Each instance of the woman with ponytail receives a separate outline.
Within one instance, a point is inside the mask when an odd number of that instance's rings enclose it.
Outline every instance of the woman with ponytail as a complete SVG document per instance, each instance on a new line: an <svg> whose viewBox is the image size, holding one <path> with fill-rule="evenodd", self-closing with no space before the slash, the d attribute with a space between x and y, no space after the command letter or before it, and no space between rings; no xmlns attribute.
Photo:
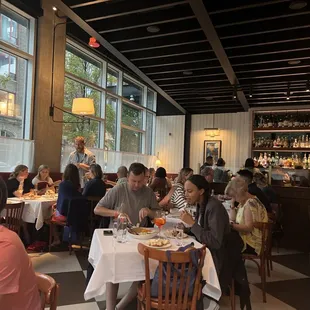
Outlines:
<svg viewBox="0 0 310 310"><path fill-rule="evenodd" d="M194 175L187 179L184 185L185 193L185 198L190 205L194 205L197 204L197 211L195 221L188 212L184 211L181 215L181 220L189 226L190 231L200 243L205 244L209 249L211 253L218 273L220 271L224 257L225 252L224 243L225 236L230 233L230 229L228 213L220 201L213 197L210 197L209 192L209 184L202 175Z"/></svg>

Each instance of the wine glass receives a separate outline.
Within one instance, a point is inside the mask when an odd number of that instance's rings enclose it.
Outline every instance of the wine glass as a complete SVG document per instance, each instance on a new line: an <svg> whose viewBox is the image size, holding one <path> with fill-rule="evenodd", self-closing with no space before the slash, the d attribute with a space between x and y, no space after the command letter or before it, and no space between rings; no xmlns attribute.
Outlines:
<svg viewBox="0 0 310 310"><path fill-rule="evenodd" d="M161 234L163 224L164 226L166 222L166 216L164 211L156 211L154 219L154 223L159 229L159 235L158 233L159 238L163 238Z"/></svg>

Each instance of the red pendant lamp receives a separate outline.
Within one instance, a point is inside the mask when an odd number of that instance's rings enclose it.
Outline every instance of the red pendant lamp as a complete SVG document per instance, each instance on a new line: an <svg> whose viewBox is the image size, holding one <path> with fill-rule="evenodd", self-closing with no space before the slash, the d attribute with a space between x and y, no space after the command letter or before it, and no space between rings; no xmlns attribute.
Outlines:
<svg viewBox="0 0 310 310"><path fill-rule="evenodd" d="M96 38L92 37L89 39L89 42L88 44L90 47L97 48L101 45L96 41Z"/></svg>

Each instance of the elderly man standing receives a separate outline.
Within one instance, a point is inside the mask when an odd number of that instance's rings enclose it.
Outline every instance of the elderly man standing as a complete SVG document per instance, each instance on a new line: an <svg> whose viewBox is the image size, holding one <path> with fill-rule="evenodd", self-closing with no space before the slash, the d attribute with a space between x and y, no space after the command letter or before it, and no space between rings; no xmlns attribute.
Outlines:
<svg viewBox="0 0 310 310"><path fill-rule="evenodd" d="M79 171L80 182L81 188L84 188L85 180L85 173L89 171L91 163L92 164L96 164L95 155L91 152L85 147L85 141L84 137L80 136L79 136L75 138L75 143L74 145L76 150L72 152L69 156L68 163L66 164L72 164L76 165Z"/></svg>
<svg viewBox="0 0 310 310"><path fill-rule="evenodd" d="M114 187L103 197L96 207L94 211L95 214L105 217L117 217L120 212L127 215L132 224L136 225L138 223L147 216L154 217L155 213L159 208L156 198L152 189L146 186L146 169L144 165L140 163L132 163L128 172L128 178L127 182ZM111 283L107 283L106 288L107 306L107 310L117 309L120 310L125 310L128 305L136 296L138 282L134 282L129 290L116 307L116 300L118 289L118 284ZM122 208L120 211L119 208L122 204Z"/></svg>

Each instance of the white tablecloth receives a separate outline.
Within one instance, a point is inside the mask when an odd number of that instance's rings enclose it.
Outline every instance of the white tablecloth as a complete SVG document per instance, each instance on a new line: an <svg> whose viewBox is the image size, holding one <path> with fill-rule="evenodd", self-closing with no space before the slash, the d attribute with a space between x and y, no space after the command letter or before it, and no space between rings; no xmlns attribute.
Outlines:
<svg viewBox="0 0 310 310"><path fill-rule="evenodd" d="M35 226L38 231L43 226L44 222L45 219L49 219L50 218L52 214L52 210L51 206L55 203L56 203L56 199L51 199L42 197L34 199L28 200L16 198L8 198L7 201L8 204L13 203L17 203L23 201L25 202L25 205L22 217L23 221L29 223L34 223L36 222ZM3 210L2 216L5 216L5 210Z"/></svg>
<svg viewBox="0 0 310 310"><path fill-rule="evenodd" d="M104 229L97 229L94 233L89 254L89 261L95 269L86 289L84 295L85 300L102 296L105 292L107 282L117 283L139 281L145 280L144 260L142 255L138 254L137 246L139 242L146 242L143 240L138 240L128 237L127 243L122 244L117 242L113 236L103 236ZM210 251L207 249L204 265L202 272L203 277L207 284L203 288L203 293L219 301L221 295L221 291L215 267ZM194 242L196 248L199 248L203 245L190 238L183 240L186 242ZM175 245L175 240L171 240L172 246L168 250L175 250L179 247ZM151 273L155 273L156 263L150 264Z"/></svg>

